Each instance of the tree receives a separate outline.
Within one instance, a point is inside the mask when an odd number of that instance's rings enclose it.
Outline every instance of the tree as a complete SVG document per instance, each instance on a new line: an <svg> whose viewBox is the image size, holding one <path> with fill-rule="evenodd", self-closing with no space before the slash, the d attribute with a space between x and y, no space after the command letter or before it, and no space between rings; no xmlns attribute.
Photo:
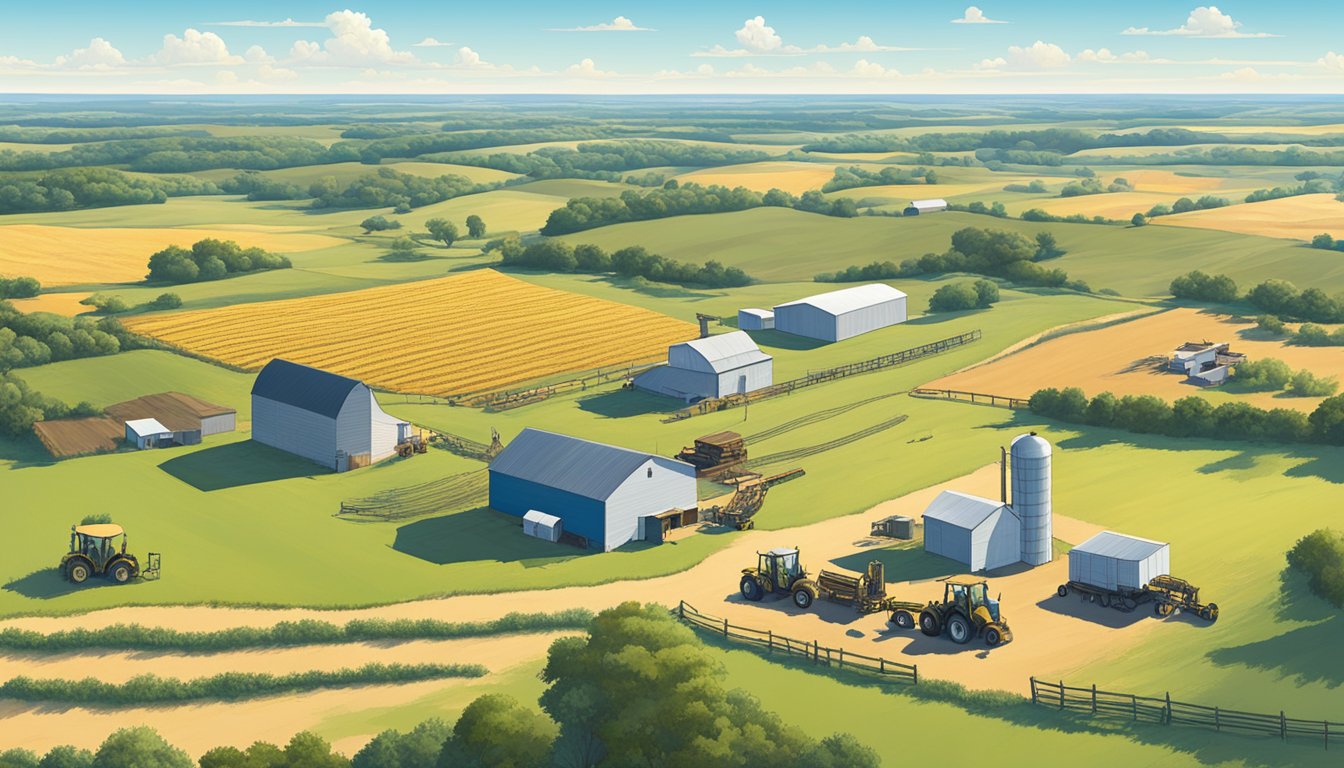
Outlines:
<svg viewBox="0 0 1344 768"><path fill-rule="evenodd" d="M510 696L499 694L488 694L473 701L462 713L438 756L438 768L524 768L546 765L558 732L556 725L548 718L532 709L523 706ZM399 768L404 764L398 763L387 768ZM354 768L365 768L357 764Z"/></svg>
<svg viewBox="0 0 1344 768"><path fill-rule="evenodd" d="M452 729L441 720L436 718L424 721L405 734L391 729L380 733L355 755L352 761L352 768L435 768L438 763L446 742L452 735ZM465 763L452 763L453 767L460 765L465 767Z"/></svg>
<svg viewBox="0 0 1344 768"><path fill-rule="evenodd" d="M117 730L105 740L94 755L90 768L194 768L194 763L185 752L168 744L154 729L144 726Z"/></svg>
<svg viewBox="0 0 1344 768"><path fill-rule="evenodd" d="M487 230L486 224L479 215L473 214L467 217L465 222L468 232L469 239L480 239L486 236Z"/></svg>
<svg viewBox="0 0 1344 768"><path fill-rule="evenodd" d="M977 308L979 304L979 295L973 285L968 282L959 282L940 286L929 299L928 307L930 312L944 312L963 311Z"/></svg>
<svg viewBox="0 0 1344 768"><path fill-rule="evenodd" d="M1333 445L1344 445L1344 395L1336 395L1321 402L1309 416L1309 421L1313 436L1320 441Z"/></svg>
<svg viewBox="0 0 1344 768"><path fill-rule="evenodd" d="M53 747L37 764L37 768L91 768L94 754L87 750L67 745Z"/></svg>
<svg viewBox="0 0 1344 768"><path fill-rule="evenodd" d="M437 240L441 241L449 248L458 237L459 233L458 229L455 224L448 220L441 218L431 218L426 223L426 228L429 234Z"/></svg>
<svg viewBox="0 0 1344 768"><path fill-rule="evenodd" d="M39 764L39 759L37 755L28 750L15 748L0 752L0 768L36 768Z"/></svg>
<svg viewBox="0 0 1344 768"><path fill-rule="evenodd" d="M982 308L987 308L1000 300L1000 293L998 285L989 280L979 279L972 284L977 294L977 307Z"/></svg>
<svg viewBox="0 0 1344 768"><path fill-rule="evenodd" d="M390 220L380 214L366 218L360 225L363 229L365 234L402 228L401 227L401 221Z"/></svg>
<svg viewBox="0 0 1344 768"><path fill-rule="evenodd" d="M1333 249L1335 246L1335 240L1333 236L1327 233L1315 235L1310 243L1313 248L1324 249Z"/></svg>
<svg viewBox="0 0 1344 768"><path fill-rule="evenodd" d="M332 752L330 743L315 734L305 731L295 735L283 750L285 763L285 768L349 768L351 762L342 756Z"/></svg>
<svg viewBox="0 0 1344 768"><path fill-rule="evenodd" d="M41 288L39 281L34 278L22 276L10 279L0 277L0 299L23 298L29 298L37 296L40 292Z"/></svg>
<svg viewBox="0 0 1344 768"><path fill-rule="evenodd" d="M388 252L384 259L392 261L414 261L423 258L418 249L418 245L415 240L407 236L401 236L396 238L390 243Z"/></svg>
<svg viewBox="0 0 1344 768"><path fill-rule="evenodd" d="M1287 560L1291 568L1301 571L1308 577L1310 590L1337 607L1344 607L1344 537L1337 532L1327 529L1319 529L1299 540L1287 554Z"/></svg>
<svg viewBox="0 0 1344 768"><path fill-rule="evenodd" d="M1131 225L1135 227L1141 227L1148 224L1148 217L1140 212L1133 215L1131 219Z"/></svg>
<svg viewBox="0 0 1344 768"><path fill-rule="evenodd" d="M180 308L184 302L177 293L166 292L161 294L157 297L149 304L150 308L157 310L173 309Z"/></svg>
<svg viewBox="0 0 1344 768"><path fill-rule="evenodd" d="M288 768L284 751L273 744L262 742L255 742L244 751L233 747L219 747L212 749L201 756L199 763L201 768Z"/></svg>

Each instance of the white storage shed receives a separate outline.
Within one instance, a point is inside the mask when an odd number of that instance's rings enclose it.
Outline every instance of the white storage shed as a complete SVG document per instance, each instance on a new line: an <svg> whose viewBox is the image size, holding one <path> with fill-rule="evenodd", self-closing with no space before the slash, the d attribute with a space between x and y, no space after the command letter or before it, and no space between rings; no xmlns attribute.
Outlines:
<svg viewBox="0 0 1344 768"><path fill-rule="evenodd" d="M940 493L924 512L924 542L926 551L966 564L971 572L991 570L1020 562L1020 522L1010 507L1002 502L949 490Z"/></svg>
<svg viewBox="0 0 1344 768"><path fill-rule="evenodd" d="M676 344L669 347L667 364L658 366L642 373L633 380L637 388L690 401L750 392L772 385L773 358L762 352L748 334L741 330Z"/></svg>
<svg viewBox="0 0 1344 768"><path fill-rule="evenodd" d="M1107 531L1103 531L1069 551L1069 580L1111 591L1138 590L1148 584L1154 577L1170 574L1170 546L1165 543Z"/></svg>
<svg viewBox="0 0 1344 768"><path fill-rule="evenodd" d="M775 328L775 320L773 311L759 308L745 308L738 311L738 328L745 331L758 330L769 330Z"/></svg>
<svg viewBox="0 0 1344 768"><path fill-rule="evenodd" d="M559 542L563 532L563 523L560 517L552 515L536 510L531 510L523 515L523 530L526 535L542 539L551 542Z"/></svg>
<svg viewBox="0 0 1344 768"><path fill-rule="evenodd" d="M174 432L153 418L143 418L125 421L125 439L139 449L154 448L173 443Z"/></svg>
<svg viewBox="0 0 1344 768"><path fill-rule="evenodd" d="M280 359L273 359L259 373L252 389L252 439L308 459L338 471L363 467L394 455L398 444L410 438L410 424L383 412L369 387L354 379Z"/></svg>
<svg viewBox="0 0 1344 768"><path fill-rule="evenodd" d="M874 283L817 295L779 305L774 308L775 329L796 335L832 342L843 340L885 327L905 322L907 318L907 294L883 283Z"/></svg>
<svg viewBox="0 0 1344 768"><path fill-rule="evenodd" d="M945 211L948 207L947 201L943 199L926 199L912 201L903 211L903 216L914 216L929 213Z"/></svg>

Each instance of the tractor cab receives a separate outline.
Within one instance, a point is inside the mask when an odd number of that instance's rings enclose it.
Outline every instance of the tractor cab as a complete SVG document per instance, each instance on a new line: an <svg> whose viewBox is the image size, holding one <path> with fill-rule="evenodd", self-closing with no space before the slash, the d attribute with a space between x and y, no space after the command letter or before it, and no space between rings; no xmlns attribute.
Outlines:
<svg viewBox="0 0 1344 768"><path fill-rule="evenodd" d="M72 526L70 554L79 554L89 559L97 572L101 573L112 558L117 555L125 555L128 538L121 526L109 523Z"/></svg>
<svg viewBox="0 0 1344 768"><path fill-rule="evenodd" d="M969 577L953 577L944 580L944 595L941 602L930 602L919 615L919 627L927 636L939 636L945 632L955 643L964 644L977 636L983 636L987 645L993 647L1012 641L1012 635L1000 612L999 600L989 598L987 582Z"/></svg>
<svg viewBox="0 0 1344 768"><path fill-rule="evenodd" d="M996 622L1000 621L1000 608L999 599L989 598L987 584L983 581L949 579L945 584L944 603L954 604L963 608L967 615L975 615L977 608L984 608L988 613L991 621Z"/></svg>
<svg viewBox="0 0 1344 768"><path fill-rule="evenodd" d="M776 548L763 553L758 553L759 559L758 571L766 579L774 585L776 591L789 591L794 582L804 575L800 562L799 550L795 548Z"/></svg>
<svg viewBox="0 0 1344 768"><path fill-rule="evenodd" d="M137 577L153 579L158 577L160 558L159 553L149 552L143 568L136 556L127 552L127 537L122 526L110 523L72 525L69 550L61 559L60 572L66 579L79 585L96 575L105 576L114 583L125 583Z"/></svg>
<svg viewBox="0 0 1344 768"><path fill-rule="evenodd" d="M742 596L749 601L759 601L767 594L790 594L797 608L808 609L818 594L816 583L807 578L807 574L801 563L800 554L798 548L776 548L765 552L758 552L758 564L756 568L743 569L740 587Z"/></svg>

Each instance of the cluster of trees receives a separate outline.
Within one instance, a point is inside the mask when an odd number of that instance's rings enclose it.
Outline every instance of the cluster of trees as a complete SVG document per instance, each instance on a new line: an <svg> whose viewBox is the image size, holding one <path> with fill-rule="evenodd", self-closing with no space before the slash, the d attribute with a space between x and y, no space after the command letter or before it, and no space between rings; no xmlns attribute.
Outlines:
<svg viewBox="0 0 1344 768"><path fill-rule="evenodd" d="M1246 361L1233 368L1233 382L1236 387L1253 391L1286 391L1290 396L1313 397L1324 397L1334 395L1338 390L1338 380L1332 377L1319 377L1305 369L1294 371L1283 361L1272 358Z"/></svg>
<svg viewBox="0 0 1344 768"><path fill-rule="evenodd" d="M402 225L400 221L393 219L389 219L382 215L376 215L367 218L361 222L360 226L364 230L364 234L400 229Z"/></svg>
<svg viewBox="0 0 1344 768"><path fill-rule="evenodd" d="M785 207L803 211L846 217L856 216L858 212L854 201L849 199L828 200L818 191L809 191L798 197L774 188L764 194L741 187L732 188L716 185L706 187L692 183L677 185L673 179L662 188L641 193L633 190L624 192L618 197L582 197L569 200L564 207L552 211L540 233L544 235L562 235L617 223L655 219L683 215L738 211L764 206Z"/></svg>
<svg viewBox="0 0 1344 768"><path fill-rule="evenodd" d="M1292 337L1292 342L1304 346L1344 346L1344 327L1330 331L1323 327L1312 323L1303 323Z"/></svg>
<svg viewBox="0 0 1344 768"><path fill-rule="evenodd" d="M1065 127L1037 130L971 132L959 133L932 133L907 137L890 134L852 134L824 139L804 146L802 150L810 152L889 152L896 151L963 152L984 149L1042 153L1052 155L1065 155L1088 149L1140 146L1176 146L1229 142L1246 143L1246 137L1230 138L1224 134L1197 132L1178 128L1158 128L1144 132L1095 134Z"/></svg>
<svg viewBox="0 0 1344 768"><path fill-rule="evenodd" d="M1210 165L1221 166L1234 165L1273 166L1344 166L1344 151L1314 151L1295 146L1279 150L1260 150L1247 147L1232 147L1188 148L1165 154L1155 154L1114 157L1090 157L1089 162L1102 164L1143 165Z"/></svg>
<svg viewBox="0 0 1344 768"><path fill-rule="evenodd" d="M705 167L755 162L770 158L766 152L700 144L650 140L625 140L618 142L580 144L574 149L563 147L545 147L526 154L500 153L485 155L446 154L424 156L421 160L487 167L522 174L534 179L567 178L581 178L620 181L623 172L637 169L668 166Z"/></svg>
<svg viewBox="0 0 1344 768"><path fill-rule="evenodd" d="M114 354L125 348L137 346L135 339L113 318L94 319L85 317L71 318L48 313L22 313L7 302L0 300L0 372L15 368L34 366L56 361Z"/></svg>
<svg viewBox="0 0 1344 768"><path fill-rule="evenodd" d="M1033 208L1023 212L1020 218L1024 221L1047 223L1070 223L1106 225L1120 223L1115 220L1098 215L1090 217L1077 213L1064 216L1055 215L1038 208Z"/></svg>
<svg viewBox="0 0 1344 768"><path fill-rule="evenodd" d="M824 193L859 187L870 186L923 184L935 184L939 182L935 171L922 166L911 169L905 169L893 166L887 166L878 171L870 171L856 166L846 167L836 167L832 179L826 182L821 189Z"/></svg>
<svg viewBox="0 0 1344 768"><path fill-rule="evenodd" d="M1223 440L1270 441L1288 443L1317 442L1344 446L1344 396L1338 395L1325 399L1310 415L1288 408L1262 409L1240 401L1222 403L1216 407L1200 396L1187 396L1170 403L1153 395L1127 395L1120 398L1106 391L1090 399L1078 388L1037 390L1030 399L1030 408L1038 415L1074 423L1117 428L1137 433L1160 434L1175 437L1205 437Z"/></svg>
<svg viewBox="0 0 1344 768"><path fill-rule="evenodd" d="M170 196L218 194L220 189L210 182L190 178L156 179L133 177L115 170L100 168L76 168L57 170L42 174L9 176L0 181L0 214L67 210L83 208L162 203Z"/></svg>
<svg viewBox="0 0 1344 768"><path fill-rule="evenodd" d="M1264 312L1279 318L1292 318L1314 323L1344 323L1344 297L1332 297L1316 287L1299 290L1289 281L1270 279L1258 284L1243 296L1239 292L1236 282L1226 275L1209 275L1197 270L1175 278L1169 288L1175 298L1216 303L1245 302ZM1321 342L1332 336L1317 326L1305 326L1297 332L1301 343L1312 345L1328 345ZM1271 329L1262 324L1262 328Z"/></svg>
<svg viewBox="0 0 1344 768"><path fill-rule="evenodd" d="M318 142L307 139L273 135L269 136L181 136L105 141L81 144L60 152L0 151L0 171L34 171L93 166L120 165L135 171L158 173L181 173L218 168L233 168L245 170L262 170L359 160L358 153L343 143L328 149Z"/></svg>
<svg viewBox="0 0 1344 768"><path fill-rule="evenodd" d="M197 242L188 249L173 245L155 253L149 258L147 279L152 282L187 283L220 279L228 276L253 272L289 268L293 265L286 256L268 252L258 247L243 248L235 242L208 238Z"/></svg>
<svg viewBox="0 0 1344 768"><path fill-rule="evenodd" d="M1311 178L1306 179L1297 187L1278 187L1256 190L1246 196L1245 202L1251 203L1302 195L1328 193L1344 191L1344 177L1333 181L1315 175ZM1299 179L1306 174L1298 174Z"/></svg>
<svg viewBox="0 0 1344 768"><path fill-rule="evenodd" d="M245 195L248 200L253 201L297 200L309 197L307 190L298 185L263 175L255 171L246 171L218 184L223 193L235 195Z"/></svg>
<svg viewBox="0 0 1344 768"><path fill-rule="evenodd" d="M28 386L24 380L8 371L2 371L0 375L0 435L19 437L31 434L33 424L39 420L100 415L100 411L90 403L84 402L72 407L61 401L47 397ZM5 329L0 329L0 364L3 364Z"/></svg>
<svg viewBox="0 0 1344 768"><path fill-rule="evenodd" d="M587 244L573 246L563 241L544 239L524 246L516 236L488 242L485 253L499 251L503 265L546 270L552 272L614 273L624 277L636 277L658 282L711 287L738 287L750 284L753 279L738 267L725 267L719 262L711 260L702 265L681 262L651 253L641 246L625 247L609 254L598 246Z"/></svg>
<svg viewBox="0 0 1344 768"><path fill-rule="evenodd" d="M1000 300L999 286L989 280L979 279L973 282L965 281L940 286L929 300L929 312L946 312L988 308Z"/></svg>
<svg viewBox="0 0 1344 768"><path fill-rule="evenodd" d="M31 277L20 276L13 278L0 277L0 299L29 298L37 296L40 292L41 286L39 281Z"/></svg>
<svg viewBox="0 0 1344 768"><path fill-rule="evenodd" d="M502 693L481 696L467 706L454 725L431 719L407 731L388 730L377 735L350 760L333 753L329 743L310 733L297 734L284 748L261 741L244 750L221 746L203 754L200 768L524 768L547 765L610 768L657 765L738 768L771 765L810 768L876 768L881 760L872 750L847 733L816 740L787 725L749 693L725 687L721 653L711 649L661 607L627 603L599 614L584 635L561 638L552 644L541 676L547 687L539 699L540 711ZM94 754L64 746L50 752L44 765L34 754L16 750L0 754L0 764L21 768L193 768L192 760L149 728L118 730Z"/></svg>
<svg viewBox="0 0 1344 768"><path fill-rule="evenodd" d="M357 141L336 143L331 148L332 152L369 164L376 164L384 159L419 157L425 155L491 147L558 141L590 140L610 137L616 133L613 129L599 126L568 126L560 128L536 128L454 132L420 133L388 137L365 142Z"/></svg>
<svg viewBox="0 0 1344 768"><path fill-rule="evenodd" d="M1309 588L1316 594L1336 607L1344 607L1344 535L1329 529L1318 529L1299 540L1286 555L1289 566L1307 576Z"/></svg>
<svg viewBox="0 0 1344 768"><path fill-rule="evenodd" d="M1184 213L1192 211L1224 207L1231 204L1228 199L1211 195L1206 195L1194 200L1184 196L1170 205L1159 203L1151 207L1145 216L1149 219L1167 215Z"/></svg>
<svg viewBox="0 0 1344 768"><path fill-rule="evenodd" d="M1344 239L1337 239L1328 233L1324 233L1314 236L1310 244L1311 247L1319 249L1344 251Z"/></svg>
<svg viewBox="0 0 1344 768"><path fill-rule="evenodd" d="M334 177L327 177L311 185L309 191L313 208L371 208L392 207L400 212L407 212L413 208L431 204L464 195L493 189L494 185L477 184L462 175L450 174L432 178L402 173L386 166L373 174L362 175L342 187Z"/></svg>
<svg viewBox="0 0 1344 768"><path fill-rule="evenodd" d="M0 142L38 144L70 144L164 137L205 137L211 134L203 129L180 128L164 126L111 127L58 128L9 125L0 127Z"/></svg>
<svg viewBox="0 0 1344 768"><path fill-rule="evenodd" d="M1003 278L1018 284L1068 288L1089 292L1089 287L1081 281L1071 281L1063 270L1046 268L1035 262L1063 255L1066 251L1060 248L1053 233L1041 232L1032 240L1016 232L968 227L956 231L951 237L951 248L943 253L928 253L918 258L904 260L898 265L891 261L874 262L866 266L852 266L836 272L821 273L813 277L816 282L847 282L890 279L953 272L965 272Z"/></svg>
<svg viewBox="0 0 1344 768"><path fill-rule="evenodd" d="M1214 303L1231 303L1237 301L1239 296L1237 284L1228 275L1209 275L1197 269L1184 275L1179 276L1171 282L1169 289L1175 298Z"/></svg>
<svg viewBox="0 0 1344 768"><path fill-rule="evenodd" d="M1040 194L1048 191L1048 187L1043 180L1037 179L1026 184L1012 183L1004 186L1003 190L1007 192L1030 193Z"/></svg>
<svg viewBox="0 0 1344 768"><path fill-rule="evenodd" d="M667 179L666 175L655 171L646 171L641 173L627 175L624 179L625 183L637 186L646 187L658 187L662 186L666 183Z"/></svg>

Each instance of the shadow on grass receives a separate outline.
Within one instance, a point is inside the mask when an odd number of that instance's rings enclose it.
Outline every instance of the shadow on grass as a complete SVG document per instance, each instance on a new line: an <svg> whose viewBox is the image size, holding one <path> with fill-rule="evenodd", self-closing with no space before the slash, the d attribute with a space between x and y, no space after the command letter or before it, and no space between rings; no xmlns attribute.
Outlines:
<svg viewBox="0 0 1344 768"><path fill-rule="evenodd" d="M684 403L673 398L653 394L642 390L630 389L618 389L579 399L577 403L580 410L611 418L619 418L656 413L667 413L684 407Z"/></svg>
<svg viewBox="0 0 1344 768"><path fill-rule="evenodd" d="M0 437L0 462L11 462L11 468L15 469L34 466L48 466L57 462L48 452L33 434L30 433L18 438L8 437Z"/></svg>
<svg viewBox="0 0 1344 768"><path fill-rule="evenodd" d="M800 336L776 330L761 330L748 332L752 339L761 347L786 350L801 351L815 350L831 343L827 341Z"/></svg>
<svg viewBox="0 0 1344 768"><path fill-rule="evenodd" d="M60 597L71 593L106 588L130 589L143 582L133 581L127 584L116 584L98 576L91 577L88 581L81 585L72 584L62 576L57 566L54 564L50 567L40 569L4 585L3 590L16 593L26 598L37 599L48 599Z"/></svg>
<svg viewBox="0 0 1344 768"><path fill-rule="evenodd" d="M329 473L326 469L317 464L252 440L245 440L193 452L167 460L159 465L160 469L179 480L199 490L207 492L248 485Z"/></svg>
<svg viewBox="0 0 1344 768"><path fill-rule="evenodd" d="M875 560L883 563L887 583L928 581L965 572L965 566L950 559L926 552L918 542L893 547L870 549L833 559L831 563L841 568L857 573L866 571L868 563Z"/></svg>
<svg viewBox="0 0 1344 768"><path fill-rule="evenodd" d="M585 551L563 544L554 544L525 536L521 529L521 520L484 506L464 511L416 521L401 526L397 529L392 548L399 552L438 565L476 561L517 562L527 567L537 567L565 561L585 555Z"/></svg>
<svg viewBox="0 0 1344 768"><path fill-rule="evenodd" d="M910 326L920 326L937 325L959 319L978 316L991 310L986 308L982 309L956 311L930 312L907 320L904 324Z"/></svg>
<svg viewBox="0 0 1344 768"><path fill-rule="evenodd" d="M1207 653L1209 659L1219 666L1239 666L1266 671L1289 678L1297 685L1322 684L1334 688L1344 685L1344 667L1338 663L1338 649L1344 646L1344 617L1339 610L1311 592L1305 577L1286 568L1280 575L1280 600L1276 608L1276 616L1283 621L1310 622L1264 640L1233 647L1218 648Z"/></svg>
<svg viewBox="0 0 1344 768"><path fill-rule="evenodd" d="M614 287L633 291L656 298L683 299L706 299L719 298L721 294L712 293L683 286L674 284L654 282L643 278L632 278L612 276L601 279Z"/></svg>

